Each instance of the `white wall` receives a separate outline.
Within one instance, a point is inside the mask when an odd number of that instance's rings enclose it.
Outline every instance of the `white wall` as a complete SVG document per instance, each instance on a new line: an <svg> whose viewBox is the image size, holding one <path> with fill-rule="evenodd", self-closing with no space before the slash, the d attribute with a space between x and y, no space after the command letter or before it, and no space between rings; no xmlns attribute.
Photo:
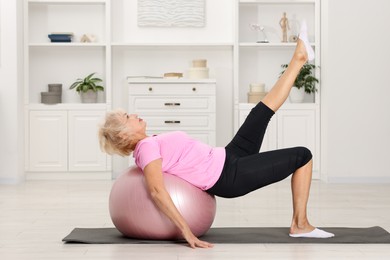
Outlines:
<svg viewBox="0 0 390 260"><path fill-rule="evenodd" d="M389 168L390 152L390 94L389 71L390 50L389 46L390 38L389 24L390 0L378 0L374 1L366 0L324 0L322 4L322 102L322 172L330 182L390 182L390 172Z"/></svg>
<svg viewBox="0 0 390 260"><path fill-rule="evenodd" d="M20 181L23 177L23 142L24 136L23 123L22 90L22 53L17 50L22 50L21 25L22 25L21 16L17 16L17 10L21 11L21 1L0 0L0 81L0 139L0 183L12 183Z"/></svg>

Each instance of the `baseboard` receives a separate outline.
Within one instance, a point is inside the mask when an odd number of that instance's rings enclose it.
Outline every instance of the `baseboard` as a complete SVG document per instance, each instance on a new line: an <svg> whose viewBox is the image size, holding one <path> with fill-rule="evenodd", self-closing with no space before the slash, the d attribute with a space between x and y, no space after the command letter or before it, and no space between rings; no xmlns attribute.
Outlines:
<svg viewBox="0 0 390 260"><path fill-rule="evenodd" d="M112 176L111 172L58 172L27 172L26 175L26 180L112 180Z"/></svg>
<svg viewBox="0 0 390 260"><path fill-rule="evenodd" d="M390 177L384 176L386 177L374 177L376 176L370 177L337 177L327 176L327 182L330 183L341 183L360 184L389 184L390 182Z"/></svg>
<svg viewBox="0 0 390 260"><path fill-rule="evenodd" d="M0 184L10 185L17 184L18 184L24 181L24 178L0 178Z"/></svg>

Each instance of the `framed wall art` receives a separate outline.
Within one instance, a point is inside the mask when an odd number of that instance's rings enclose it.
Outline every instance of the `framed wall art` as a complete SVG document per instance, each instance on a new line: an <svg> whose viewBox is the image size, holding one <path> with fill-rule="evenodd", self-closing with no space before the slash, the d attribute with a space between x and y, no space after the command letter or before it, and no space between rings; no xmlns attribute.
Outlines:
<svg viewBox="0 0 390 260"><path fill-rule="evenodd" d="M205 0L138 0L138 26L141 27L205 27Z"/></svg>

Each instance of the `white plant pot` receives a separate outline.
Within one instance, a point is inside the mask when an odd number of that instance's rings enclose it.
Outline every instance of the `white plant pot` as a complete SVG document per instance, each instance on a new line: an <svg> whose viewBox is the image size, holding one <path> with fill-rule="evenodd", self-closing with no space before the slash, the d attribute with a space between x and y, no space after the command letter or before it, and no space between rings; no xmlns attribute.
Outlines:
<svg viewBox="0 0 390 260"><path fill-rule="evenodd" d="M80 92L81 98L81 102L84 103L97 103L97 92L96 92L92 90L88 90L87 92Z"/></svg>
<svg viewBox="0 0 390 260"><path fill-rule="evenodd" d="M290 92L289 98L291 103L302 103L304 99L305 93L304 89L303 87L299 89L293 86Z"/></svg>

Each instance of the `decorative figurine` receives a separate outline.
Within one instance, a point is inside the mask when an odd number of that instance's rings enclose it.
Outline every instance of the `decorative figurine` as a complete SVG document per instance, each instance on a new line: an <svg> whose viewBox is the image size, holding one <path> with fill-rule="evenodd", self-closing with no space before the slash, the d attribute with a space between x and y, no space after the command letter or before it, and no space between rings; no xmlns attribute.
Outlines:
<svg viewBox="0 0 390 260"><path fill-rule="evenodd" d="M266 33L264 31L265 27L258 24L250 24L250 28L253 30L257 31L261 31L263 35L263 39L262 40L258 40L257 43L269 43L269 41L268 41Z"/></svg>
<svg viewBox="0 0 390 260"><path fill-rule="evenodd" d="M285 13L284 11L283 16L279 22L279 24L282 29L283 36L282 38L282 42L287 42L287 30L290 30L289 22L287 17L286 15L286 11Z"/></svg>

